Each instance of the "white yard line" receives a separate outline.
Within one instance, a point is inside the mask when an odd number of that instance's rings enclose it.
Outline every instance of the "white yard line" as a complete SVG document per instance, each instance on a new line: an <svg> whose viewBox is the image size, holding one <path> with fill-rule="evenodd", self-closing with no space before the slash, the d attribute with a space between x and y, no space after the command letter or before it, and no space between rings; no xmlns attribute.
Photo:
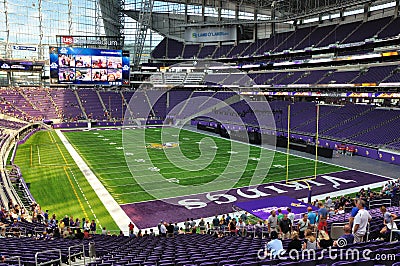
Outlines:
<svg viewBox="0 0 400 266"><path fill-rule="evenodd" d="M123 232L126 232L128 225L131 221L130 219L111 195L105 188L93 172L88 166L83 159L69 142L60 130L55 130L58 136L77 165L95 192L118 226Z"/></svg>

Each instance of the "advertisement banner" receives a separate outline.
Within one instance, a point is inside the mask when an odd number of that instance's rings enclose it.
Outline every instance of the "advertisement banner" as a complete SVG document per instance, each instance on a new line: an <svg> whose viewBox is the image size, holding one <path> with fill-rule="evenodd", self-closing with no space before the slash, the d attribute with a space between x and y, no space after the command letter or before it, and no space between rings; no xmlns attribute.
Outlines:
<svg viewBox="0 0 400 266"><path fill-rule="evenodd" d="M123 47L124 39L119 36L85 36L57 35L57 42L58 46L76 46L89 48L90 47L94 48L115 49L120 49Z"/></svg>
<svg viewBox="0 0 400 266"><path fill-rule="evenodd" d="M23 61L15 60L1 60L0 58L0 70L3 71L42 71L44 67L44 62Z"/></svg>
<svg viewBox="0 0 400 266"><path fill-rule="evenodd" d="M237 31L236 27L207 27L203 28L189 28L185 30L184 38L186 42L192 42L199 43L210 42L233 41L237 40Z"/></svg>

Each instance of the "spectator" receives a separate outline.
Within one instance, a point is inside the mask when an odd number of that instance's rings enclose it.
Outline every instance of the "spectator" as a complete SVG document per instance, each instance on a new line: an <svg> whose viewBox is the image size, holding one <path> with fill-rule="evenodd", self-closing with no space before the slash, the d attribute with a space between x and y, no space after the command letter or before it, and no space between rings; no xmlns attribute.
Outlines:
<svg viewBox="0 0 400 266"><path fill-rule="evenodd" d="M237 234L236 221L235 219L232 219L229 224L228 226L229 228L230 233L232 236Z"/></svg>
<svg viewBox="0 0 400 266"><path fill-rule="evenodd" d="M78 239L82 240L84 237L84 232L83 234L80 228L78 228L77 231L76 235L75 233L75 238Z"/></svg>
<svg viewBox="0 0 400 266"><path fill-rule="evenodd" d="M357 243L362 242L366 233L368 223L372 218L368 211L364 209L366 203L362 200L358 200L357 203L357 207L359 210L357 214L354 218L353 227L354 243Z"/></svg>
<svg viewBox="0 0 400 266"><path fill-rule="evenodd" d="M305 232L305 237L303 245L303 250L314 250L318 249L318 244L316 239L313 233L310 229L307 229Z"/></svg>
<svg viewBox="0 0 400 266"><path fill-rule="evenodd" d="M260 220L259 222L255 224L254 229L254 233L256 237L261 238L263 237L263 229L262 231L263 226L263 222ZM248 224L251 225L251 223ZM249 233L249 230L248 231Z"/></svg>
<svg viewBox="0 0 400 266"><path fill-rule="evenodd" d="M274 209L273 211L272 209L271 214L268 218L268 232L271 233L273 231L277 232L278 220L278 216L277 218L276 213Z"/></svg>
<svg viewBox="0 0 400 266"><path fill-rule="evenodd" d="M190 221L188 217L184 224L186 234L187 233L191 232L190 231Z"/></svg>
<svg viewBox="0 0 400 266"><path fill-rule="evenodd" d="M91 237L89 233L89 230L85 230L84 233L84 239L90 239Z"/></svg>
<svg viewBox="0 0 400 266"><path fill-rule="evenodd" d="M319 233L318 239L320 248L324 249L328 249L328 248L333 246L333 240L329 238L328 232L327 234L324 230L320 230Z"/></svg>
<svg viewBox="0 0 400 266"><path fill-rule="evenodd" d="M310 223L311 226L314 227L316 223L317 214L316 216L315 212L312 211L312 207L308 207L307 209L308 219Z"/></svg>
<svg viewBox="0 0 400 266"><path fill-rule="evenodd" d="M246 225L248 218L248 212L244 212L246 213L241 214L240 218Z"/></svg>
<svg viewBox="0 0 400 266"><path fill-rule="evenodd" d="M193 228L196 228L196 220L195 222L193 218L191 218L190 226L193 231Z"/></svg>
<svg viewBox="0 0 400 266"><path fill-rule="evenodd" d="M397 226L395 222L392 222L397 219L397 215L396 214L392 214L388 211L387 211L386 207L382 206L380 209L380 210L383 215L383 227L380 231L380 237L384 238L386 241L390 241L390 231L393 230L397 230Z"/></svg>
<svg viewBox="0 0 400 266"><path fill-rule="evenodd" d="M174 235L174 226L171 221L167 227L166 226L167 234L166 236L169 237L173 237Z"/></svg>
<svg viewBox="0 0 400 266"><path fill-rule="evenodd" d="M330 209L333 205L332 199L328 196L327 195L325 202L325 207L326 209Z"/></svg>
<svg viewBox="0 0 400 266"><path fill-rule="evenodd" d="M279 224L280 232L282 240L287 239L289 239L291 234L292 229L292 225L290 220L288 219L288 215L286 214L284 214L282 219L280 220Z"/></svg>
<svg viewBox="0 0 400 266"><path fill-rule="evenodd" d="M202 217L199 223L199 226L200 234L204 234L206 233L206 229L205 222L203 218Z"/></svg>
<svg viewBox="0 0 400 266"><path fill-rule="evenodd" d="M78 218L76 218L75 223L75 227L80 228L80 219Z"/></svg>
<svg viewBox="0 0 400 266"><path fill-rule="evenodd" d="M159 233L160 235L160 230L162 223L163 225L163 220L160 220L160 221L157 226Z"/></svg>
<svg viewBox="0 0 400 266"><path fill-rule="evenodd" d="M254 237L255 235L255 226L251 223L253 222L249 221L246 227L246 236L250 237ZM262 236L262 230L260 230L261 232L261 238Z"/></svg>
<svg viewBox="0 0 400 266"><path fill-rule="evenodd" d="M174 228L174 234L175 236L179 234L179 227L177 223L175 223Z"/></svg>
<svg viewBox="0 0 400 266"><path fill-rule="evenodd" d="M357 214L359 210L357 206L356 206L357 201L356 198L353 202L353 206L354 205L351 211L349 219L349 225L352 226L353 226L353 222L355 217Z"/></svg>
<svg viewBox="0 0 400 266"><path fill-rule="evenodd" d="M165 225L163 222L160 227L160 236L162 237L166 237L167 230Z"/></svg>
<svg viewBox="0 0 400 266"><path fill-rule="evenodd" d="M131 221L128 226L129 232L129 236L132 236L134 233L134 229L135 227L133 223Z"/></svg>
<svg viewBox="0 0 400 266"><path fill-rule="evenodd" d="M309 219L308 221L308 216L305 212L305 214L303 214L303 219L299 220L298 225L299 234L300 238L304 238L305 236L305 231L309 228L310 224Z"/></svg>
<svg viewBox="0 0 400 266"><path fill-rule="evenodd" d="M107 232L106 227L103 227L101 235L102 234L103 235L107 235ZM79 230L80 230L80 229L79 228Z"/></svg>
<svg viewBox="0 0 400 266"><path fill-rule="evenodd" d="M329 212L327 208L325 208L322 202L319 202L318 205L319 208L318 213L318 230L325 230L327 233L327 224L328 214Z"/></svg>
<svg viewBox="0 0 400 266"><path fill-rule="evenodd" d="M292 212L290 207L288 208L287 209L288 214L287 215L289 220L290 220L292 225L294 224L295 216L294 212L293 214Z"/></svg>
<svg viewBox="0 0 400 266"><path fill-rule="evenodd" d="M352 233L351 232L352 229L351 229L350 225L346 224L343 229L345 234L338 238L341 239L341 238L346 240L346 244L353 244L354 242L354 237ZM338 246L338 241L335 241L334 244L334 246Z"/></svg>
<svg viewBox="0 0 400 266"><path fill-rule="evenodd" d="M214 229L218 228L219 226L219 221L218 216L215 216L215 217L212 222Z"/></svg>
<svg viewBox="0 0 400 266"><path fill-rule="evenodd" d="M289 254L291 250L301 251L302 247L302 243L300 239L299 238L299 234L295 231L293 231L291 235L291 242L289 242L287 250L287 251Z"/></svg>
<svg viewBox="0 0 400 266"><path fill-rule="evenodd" d="M225 217L225 220L226 224L230 225L229 224L232 218L230 216L228 212L226 219Z"/></svg>
<svg viewBox="0 0 400 266"><path fill-rule="evenodd" d="M90 225L90 230L91 234L95 234L96 232L96 225L95 220L92 220L91 224Z"/></svg>
<svg viewBox="0 0 400 266"><path fill-rule="evenodd" d="M244 221L241 220L243 219L239 219L238 226L238 232L239 236L246 236L246 225Z"/></svg>
<svg viewBox="0 0 400 266"><path fill-rule="evenodd" d="M283 253L284 250L283 249L282 241L278 239L278 234L276 231L272 231L270 235L271 239L272 240L268 242L266 246L268 252L270 252L273 259L275 259L280 256L279 255Z"/></svg>
<svg viewBox="0 0 400 266"><path fill-rule="evenodd" d="M86 220L83 226L83 230L86 231L90 231L90 227L89 220Z"/></svg>
<svg viewBox="0 0 400 266"><path fill-rule="evenodd" d="M283 218L283 214L281 209L279 209L277 210L278 214L277 216L278 220L278 225L279 223L282 219Z"/></svg>

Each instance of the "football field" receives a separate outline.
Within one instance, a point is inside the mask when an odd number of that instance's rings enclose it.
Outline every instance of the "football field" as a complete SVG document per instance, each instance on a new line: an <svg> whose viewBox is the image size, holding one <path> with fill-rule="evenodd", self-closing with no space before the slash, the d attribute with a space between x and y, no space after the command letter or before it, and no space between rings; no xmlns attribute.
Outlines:
<svg viewBox="0 0 400 266"><path fill-rule="evenodd" d="M188 130L165 127L153 127L143 128L133 127L124 130L118 129L68 130L62 132L103 185L132 220L138 219L137 215L133 218L127 209L130 205L154 202L161 199L173 199L185 196L232 189L286 181L286 162L289 162L288 174L289 180L308 178L314 178L315 161L308 159L266 149L261 147ZM72 215L76 217L97 218L100 225L105 225L111 229L118 229L111 217L54 131L40 131L34 135L24 144L19 146L15 162L19 165L26 181L31 184L31 191L36 200L45 208L60 215ZM317 168L317 175L342 172L347 169L318 161ZM141 208L147 215L146 221L151 220L152 210Z"/></svg>
<svg viewBox="0 0 400 266"><path fill-rule="evenodd" d="M129 130L100 130L64 132L64 134L118 203L123 204L151 200L155 198L166 198L184 195L183 190L189 186L189 194L198 186L213 183L211 187L203 186L201 192L207 192L222 189L227 189L259 184L285 180L287 155L244 143L240 143L217 137L212 137L196 132L171 128L150 128L144 129L136 128ZM289 160L289 179L296 179L314 176L315 161L290 155ZM344 168L319 162L317 174L321 174L339 171ZM179 184L179 191L165 189L171 183ZM134 141L123 142L123 134L129 135L127 136ZM210 191L203 191L209 187Z"/></svg>

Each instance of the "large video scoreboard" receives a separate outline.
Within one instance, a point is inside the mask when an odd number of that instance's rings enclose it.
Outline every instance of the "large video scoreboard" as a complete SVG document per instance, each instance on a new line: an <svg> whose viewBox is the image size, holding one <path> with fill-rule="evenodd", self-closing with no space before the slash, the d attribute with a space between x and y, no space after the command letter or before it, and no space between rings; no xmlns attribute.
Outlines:
<svg viewBox="0 0 400 266"><path fill-rule="evenodd" d="M88 48L66 47L50 47L50 75L51 83L56 84L84 84L107 85L129 85L130 60L129 56L129 52L120 50L96 49Z"/></svg>

